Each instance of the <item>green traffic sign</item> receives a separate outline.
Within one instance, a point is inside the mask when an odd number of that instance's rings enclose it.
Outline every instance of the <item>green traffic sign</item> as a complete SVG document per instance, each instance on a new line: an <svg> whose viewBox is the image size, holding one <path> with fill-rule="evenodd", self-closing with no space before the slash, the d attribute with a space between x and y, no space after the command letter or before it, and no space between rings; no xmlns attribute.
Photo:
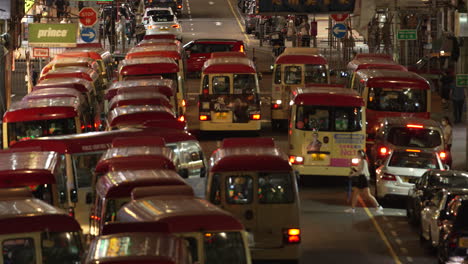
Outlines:
<svg viewBox="0 0 468 264"><path fill-rule="evenodd" d="M399 30L397 35L397 39L400 40L417 40L417 31L412 29L407 29L403 30Z"/></svg>
<svg viewBox="0 0 468 264"><path fill-rule="evenodd" d="M29 46L34 47L76 47L77 31L78 27L76 23L64 24L48 24L34 23L29 25Z"/></svg>
<svg viewBox="0 0 468 264"><path fill-rule="evenodd" d="M468 74L457 74L456 77L456 86L464 87L468 87Z"/></svg>

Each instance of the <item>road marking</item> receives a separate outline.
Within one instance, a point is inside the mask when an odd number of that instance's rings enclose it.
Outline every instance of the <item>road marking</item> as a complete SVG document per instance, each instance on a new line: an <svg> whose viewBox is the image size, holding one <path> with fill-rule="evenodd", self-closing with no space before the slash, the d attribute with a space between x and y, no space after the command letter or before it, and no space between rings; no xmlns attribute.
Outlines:
<svg viewBox="0 0 468 264"><path fill-rule="evenodd" d="M402 264L399 258L396 253L379 224L378 223L375 219L373 215L367 207L363 201L361 197L359 197L359 202L363 207L366 213L370 219L382 240L387 247L388 250L395 263L396 264Z"/></svg>
<svg viewBox="0 0 468 264"><path fill-rule="evenodd" d="M395 239L395 240L397 244L401 245L402 244L402 240L398 238Z"/></svg>
<svg viewBox="0 0 468 264"><path fill-rule="evenodd" d="M246 40L247 45L250 41L249 38L245 33L243 29L243 28L242 24L231 3L230 4L230 0L226 0L230 8L230 9L236 20L240 29L240 30L244 36L244 37Z"/></svg>
<svg viewBox="0 0 468 264"><path fill-rule="evenodd" d="M194 33L192 33L192 36L197 35Z"/></svg>
<svg viewBox="0 0 468 264"><path fill-rule="evenodd" d="M213 5L216 4L212 1L209 1L208 3L209 5Z"/></svg>
<svg viewBox="0 0 468 264"><path fill-rule="evenodd" d="M406 257L406 258L408 262L413 262L413 258L409 256Z"/></svg>
<svg viewBox="0 0 468 264"><path fill-rule="evenodd" d="M216 27L217 26L221 26L222 24L222 22L215 22Z"/></svg>
<svg viewBox="0 0 468 264"><path fill-rule="evenodd" d="M401 250L403 254L407 254L408 252L408 250L406 248L402 247L399 249Z"/></svg>
<svg viewBox="0 0 468 264"><path fill-rule="evenodd" d="M397 231L393 231L392 229L391 234L396 237L398 236L396 232Z"/></svg>

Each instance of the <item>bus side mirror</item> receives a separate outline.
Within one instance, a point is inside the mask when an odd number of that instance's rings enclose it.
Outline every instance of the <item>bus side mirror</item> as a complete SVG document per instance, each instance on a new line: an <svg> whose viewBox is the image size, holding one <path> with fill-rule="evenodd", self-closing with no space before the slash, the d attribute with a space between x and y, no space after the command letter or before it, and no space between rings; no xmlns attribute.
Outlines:
<svg viewBox="0 0 468 264"><path fill-rule="evenodd" d="M78 196L77 191L76 189L72 189L71 191L70 189L70 198L71 202L76 203L78 202Z"/></svg>
<svg viewBox="0 0 468 264"><path fill-rule="evenodd" d="M92 193L90 192L89 191L86 195L86 204L91 204L93 201Z"/></svg>

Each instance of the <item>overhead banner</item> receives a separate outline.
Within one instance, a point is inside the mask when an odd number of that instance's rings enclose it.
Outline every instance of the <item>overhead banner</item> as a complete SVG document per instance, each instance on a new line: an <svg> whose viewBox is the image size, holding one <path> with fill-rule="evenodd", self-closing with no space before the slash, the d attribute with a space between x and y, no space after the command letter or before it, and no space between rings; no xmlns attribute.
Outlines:
<svg viewBox="0 0 468 264"><path fill-rule="evenodd" d="M259 0L257 7L259 14L276 14L280 13L293 14L306 14L311 13L315 14L346 13L352 13L354 9L355 4L355 0Z"/></svg>
<svg viewBox="0 0 468 264"><path fill-rule="evenodd" d="M77 31L78 25L73 23L67 24L48 24L34 23L29 25L29 46L34 47L75 47L77 40Z"/></svg>

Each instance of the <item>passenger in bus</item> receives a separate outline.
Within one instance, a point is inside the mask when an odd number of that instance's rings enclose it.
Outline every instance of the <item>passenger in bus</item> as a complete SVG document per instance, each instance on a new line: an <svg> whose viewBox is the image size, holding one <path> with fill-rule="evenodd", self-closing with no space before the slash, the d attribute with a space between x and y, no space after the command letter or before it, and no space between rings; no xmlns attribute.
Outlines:
<svg viewBox="0 0 468 264"><path fill-rule="evenodd" d="M248 180L247 177L243 176L239 176L235 177L231 177L230 179L230 183L231 182L233 178L233 183L230 187L229 194L229 198L230 202L235 203L245 203L249 201L251 195L250 192L251 179Z"/></svg>
<svg viewBox="0 0 468 264"><path fill-rule="evenodd" d="M219 76L213 78L213 90L214 94L229 94L230 90L229 83L229 78L227 77Z"/></svg>

